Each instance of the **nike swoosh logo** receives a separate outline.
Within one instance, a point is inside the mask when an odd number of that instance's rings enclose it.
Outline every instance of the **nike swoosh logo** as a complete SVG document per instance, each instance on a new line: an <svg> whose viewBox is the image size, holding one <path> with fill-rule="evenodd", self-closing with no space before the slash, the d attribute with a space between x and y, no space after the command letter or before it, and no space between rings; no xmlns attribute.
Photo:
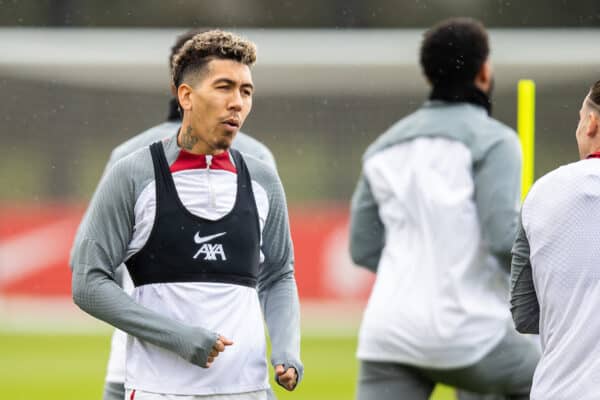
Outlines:
<svg viewBox="0 0 600 400"><path fill-rule="evenodd" d="M212 235L201 237L199 234L199 232L197 232L194 237L194 240L196 244L200 244L206 242L207 242L215 238L222 236L226 234L226 232L224 232Z"/></svg>

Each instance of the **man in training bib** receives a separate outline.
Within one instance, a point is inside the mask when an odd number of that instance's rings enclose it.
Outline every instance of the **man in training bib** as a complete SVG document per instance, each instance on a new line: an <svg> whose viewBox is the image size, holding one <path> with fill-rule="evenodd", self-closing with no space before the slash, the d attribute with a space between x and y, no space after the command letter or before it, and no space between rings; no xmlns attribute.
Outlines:
<svg viewBox="0 0 600 400"><path fill-rule="evenodd" d="M181 122L181 115L176 97L169 101L169 108L167 116L167 121L151 128L135 136L116 147L112 152L105 168L104 175L119 160L137 150L148 146L152 143L170 136L179 129ZM127 334L115 328L111 341L111 347L104 387L103 400L122 400L125 395L124 385L125 379L125 357ZM232 147L245 154L250 155L270 165L276 170L275 160L270 150L263 144L257 140L239 131L234 140ZM173 58L184 43L195 35L206 30L192 29L177 37L169 55L169 66L171 66ZM116 273L117 281L127 293L131 294L134 287L126 268L123 264L118 268ZM170 87L175 97L174 88ZM268 393L274 398L273 393Z"/></svg>
<svg viewBox="0 0 600 400"><path fill-rule="evenodd" d="M272 360L279 384L292 391L304 372L299 357L299 307L293 271L293 255L284 193L275 171L262 162L230 149L232 141L251 109L253 89L250 67L255 61L255 45L233 34L220 31L209 31L195 36L184 44L173 60L173 81L183 113L182 126L168 138L133 153L117 162L102 179L77 236L72 259L74 300L82 309L128 333L126 386L128 398L163 398L168 395L226 399L266 399L268 386L263 315L272 341ZM135 286L132 299L114 282L114 271L122 262L126 264Z"/></svg>

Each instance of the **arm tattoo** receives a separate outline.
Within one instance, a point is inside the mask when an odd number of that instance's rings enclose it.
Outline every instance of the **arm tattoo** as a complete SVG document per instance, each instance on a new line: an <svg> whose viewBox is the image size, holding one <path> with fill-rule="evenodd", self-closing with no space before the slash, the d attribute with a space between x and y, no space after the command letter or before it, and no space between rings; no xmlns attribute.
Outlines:
<svg viewBox="0 0 600 400"><path fill-rule="evenodd" d="M186 150L191 151L196 143L198 142L198 138L192 135L192 130L191 126L188 126L186 130L182 132L180 139L181 139L181 147L185 149Z"/></svg>

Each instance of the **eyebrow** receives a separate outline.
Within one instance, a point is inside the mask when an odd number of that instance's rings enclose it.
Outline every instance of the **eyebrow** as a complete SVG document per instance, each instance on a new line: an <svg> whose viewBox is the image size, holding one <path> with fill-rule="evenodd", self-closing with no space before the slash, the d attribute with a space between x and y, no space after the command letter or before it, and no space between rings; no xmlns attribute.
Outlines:
<svg viewBox="0 0 600 400"><path fill-rule="evenodd" d="M226 83L230 85L234 85L237 83L236 82L230 79L226 78L219 78L213 82L213 86L214 85L221 83ZM245 87L250 87L248 88L254 89L254 87L252 83L244 83L240 86Z"/></svg>

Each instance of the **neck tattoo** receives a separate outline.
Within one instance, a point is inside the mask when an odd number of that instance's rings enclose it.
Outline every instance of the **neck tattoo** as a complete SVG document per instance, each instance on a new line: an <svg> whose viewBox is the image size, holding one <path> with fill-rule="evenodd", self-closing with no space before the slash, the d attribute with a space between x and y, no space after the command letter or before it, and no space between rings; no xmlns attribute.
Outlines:
<svg viewBox="0 0 600 400"><path fill-rule="evenodd" d="M181 147L185 149L186 150L191 151L195 145L198 141L198 140L199 139L192 135L192 130L191 126L188 126L186 130L182 132L181 137Z"/></svg>

